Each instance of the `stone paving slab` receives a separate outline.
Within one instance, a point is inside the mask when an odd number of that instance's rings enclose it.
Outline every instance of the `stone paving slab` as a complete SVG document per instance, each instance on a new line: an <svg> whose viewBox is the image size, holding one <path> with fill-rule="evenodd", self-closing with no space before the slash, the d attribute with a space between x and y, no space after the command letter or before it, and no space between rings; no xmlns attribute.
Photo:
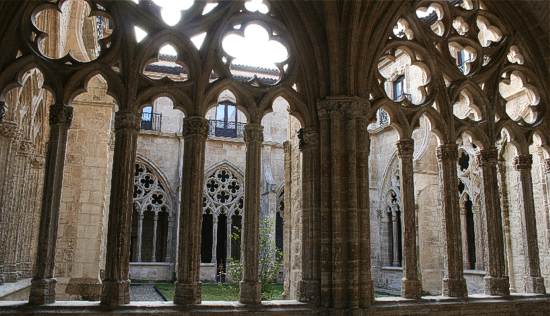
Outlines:
<svg viewBox="0 0 550 316"><path fill-rule="evenodd" d="M145 284L141 285L131 285L130 290L130 300L135 302L138 301L164 301L163 297L157 292L153 284Z"/></svg>

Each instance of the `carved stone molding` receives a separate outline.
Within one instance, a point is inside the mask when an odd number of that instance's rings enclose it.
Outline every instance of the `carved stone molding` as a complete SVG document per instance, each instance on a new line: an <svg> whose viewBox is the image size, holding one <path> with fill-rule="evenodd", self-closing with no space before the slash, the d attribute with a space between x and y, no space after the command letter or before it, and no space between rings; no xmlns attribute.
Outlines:
<svg viewBox="0 0 550 316"><path fill-rule="evenodd" d="M327 98L318 102L318 111L320 116L327 114L331 112L337 111L343 114L347 119L351 119L360 116L365 115L366 111L369 107L369 102L365 100L358 97L333 97Z"/></svg>
<svg viewBox="0 0 550 316"><path fill-rule="evenodd" d="M455 144L445 144L437 147L436 152L436 154L438 161L442 162L451 161L455 161L457 160L458 152L458 146Z"/></svg>
<svg viewBox="0 0 550 316"><path fill-rule="evenodd" d="M4 122L0 122L0 136L3 136L9 139L16 139L19 133L19 129L18 128L17 123L10 121L2 121Z"/></svg>
<svg viewBox="0 0 550 316"><path fill-rule="evenodd" d="M264 139L263 134L263 128L260 124L254 123L250 123L246 125L244 133L244 139L245 143L256 142L262 143Z"/></svg>
<svg viewBox="0 0 550 316"><path fill-rule="evenodd" d="M533 161L531 154L526 155L519 155L513 158L513 165L516 170L530 170L532 166Z"/></svg>
<svg viewBox="0 0 550 316"><path fill-rule="evenodd" d="M182 133L184 137L194 135L202 136L207 138L209 126L208 122L205 118L196 116L194 117L189 117L184 119L183 125L183 129Z"/></svg>
<svg viewBox="0 0 550 316"><path fill-rule="evenodd" d="M68 106L60 105L53 105L50 107L49 118L50 125L65 124L70 125L72 121L73 115L73 108Z"/></svg>
<svg viewBox="0 0 550 316"><path fill-rule="evenodd" d="M546 174L550 174L550 159L545 159L543 163L544 165L544 171Z"/></svg>
<svg viewBox="0 0 550 316"><path fill-rule="evenodd" d="M496 164L498 159L498 152L496 148L492 147L493 148L489 148L478 151L480 152L476 155L476 158L481 167L482 166L489 164Z"/></svg>
<svg viewBox="0 0 550 316"><path fill-rule="evenodd" d="M309 148L314 147L319 144L319 134L317 130L309 128L302 128L298 131L299 145L299 149L302 150Z"/></svg>
<svg viewBox="0 0 550 316"><path fill-rule="evenodd" d="M405 159L407 158L411 160L414 152L414 141L411 139L402 139L404 140L400 140L396 143L397 145L397 154L400 159Z"/></svg>
<svg viewBox="0 0 550 316"><path fill-rule="evenodd" d="M115 115L115 130L128 129L134 129L139 132L140 126L141 118L138 114L131 112L117 112Z"/></svg>
<svg viewBox="0 0 550 316"><path fill-rule="evenodd" d="M28 140L24 140L19 143L19 146L17 154L21 156L28 157L32 156L34 153L35 148L34 143Z"/></svg>

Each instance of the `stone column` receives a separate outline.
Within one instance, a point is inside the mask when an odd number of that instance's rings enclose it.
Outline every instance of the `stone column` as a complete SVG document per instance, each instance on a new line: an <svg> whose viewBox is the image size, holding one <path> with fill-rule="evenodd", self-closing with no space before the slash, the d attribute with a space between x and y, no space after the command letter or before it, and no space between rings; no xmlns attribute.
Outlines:
<svg viewBox="0 0 550 316"><path fill-rule="evenodd" d="M515 273L513 265L512 238L510 220L510 213L509 192L507 182L507 170L506 161L501 152L498 158L497 164L497 168L499 183L498 182L501 206L503 226L505 259L506 261L506 272L509 278L510 288L509 286L510 292L516 292L516 282Z"/></svg>
<svg viewBox="0 0 550 316"><path fill-rule="evenodd" d="M55 287L56 281L54 278L55 256L60 203L63 184L63 173L68 130L71 123L73 112L72 108L60 104L56 104L51 107L49 117L50 128L48 145L47 149L42 202L41 206L40 223L38 236L39 244L37 250L35 264L31 286L29 300L29 304L36 305L47 304L55 302Z"/></svg>
<svg viewBox="0 0 550 316"><path fill-rule="evenodd" d="M218 223L218 218L219 217L214 214L212 214L213 221L212 240L212 250L211 263L214 263L216 266L216 270L217 268L217 243Z"/></svg>
<svg viewBox="0 0 550 316"><path fill-rule="evenodd" d="M413 139L403 139L397 142L397 154L401 161L400 175L401 197L401 207L403 223L403 255L404 259L403 272L402 288L401 292L403 297L416 299L420 298L422 287L419 275L419 271L417 249L417 230L415 208L414 183L413 157L414 143Z"/></svg>
<svg viewBox="0 0 550 316"><path fill-rule="evenodd" d="M399 208L398 204L394 203L390 206L391 211L390 216L391 216L392 230L392 258L391 265L395 267L401 267L401 261L399 257L399 247L401 240L399 237L399 230L400 224L399 219Z"/></svg>
<svg viewBox="0 0 550 316"><path fill-rule="evenodd" d="M152 250L152 262L157 262L156 254L157 238L158 217L158 213L156 212L154 213L153 224L153 231Z"/></svg>
<svg viewBox="0 0 550 316"><path fill-rule="evenodd" d="M300 283L299 298L300 302L305 302L318 303L320 299L320 286L318 261L319 257L318 232L319 228L317 223L318 217L315 207L317 199L316 184L316 177L318 173L318 155L319 135L317 131L311 128L305 128L300 130L299 134L300 142L299 146L302 152L302 211L302 279Z"/></svg>
<svg viewBox="0 0 550 316"><path fill-rule="evenodd" d="M178 255L177 280L175 292L174 303L181 305L200 304L201 300L200 275L201 247L202 207L202 199L204 179L204 160L206 139L208 134L208 121L202 117L192 116L184 119L183 125L184 147L181 206L179 218Z"/></svg>
<svg viewBox="0 0 550 316"><path fill-rule="evenodd" d="M129 303L129 266L130 242L133 207L133 198L135 163L138 131L140 127L140 117L137 113L120 111L115 114L115 145L113 157L110 202L109 207L105 272L101 301L101 305L116 306Z"/></svg>
<svg viewBox="0 0 550 316"><path fill-rule="evenodd" d="M142 247L143 221L144 217L143 213L139 212L138 213L138 223L137 227L136 246L136 252L135 258L136 262L141 262L142 260L141 255Z"/></svg>
<svg viewBox="0 0 550 316"><path fill-rule="evenodd" d="M231 246L232 236L231 232L232 226L232 215L228 214L227 219L227 242L226 249L227 247L227 252L226 259L227 257L226 263L226 267L228 267L228 262L231 257L232 259L231 252Z"/></svg>
<svg viewBox="0 0 550 316"><path fill-rule="evenodd" d="M497 151L495 147L491 147L486 149L482 149L477 156L482 171L483 189L482 197L485 208L485 225L487 232L486 236L487 242L487 263L485 281L485 293L489 295L504 296L509 296L509 279L505 272L503 235L500 202L498 189L497 166Z"/></svg>
<svg viewBox="0 0 550 316"><path fill-rule="evenodd" d="M174 241L173 234L174 226L173 219L174 217L169 213L167 217L167 237L166 254L164 260L164 262L170 263L172 262L171 258L173 258L173 253L172 253L174 246L173 239Z"/></svg>
<svg viewBox="0 0 550 316"><path fill-rule="evenodd" d="M471 269L471 265L470 258L468 243L468 236L467 211L463 202L461 205L460 203L460 220L462 240L463 263L463 269L467 270Z"/></svg>
<svg viewBox="0 0 550 316"><path fill-rule="evenodd" d="M243 278L240 284L240 302L244 304L259 304L261 301L260 284L258 279L259 259L259 223L260 201L261 154L261 149L263 141L263 127L257 123L250 123L246 125L244 138L246 145L245 200L245 209L241 243L242 254L241 261L243 265Z"/></svg>
<svg viewBox="0 0 550 316"><path fill-rule="evenodd" d="M458 149L456 144L446 144L438 147L436 152L439 164L440 176L442 181L441 185L444 190L442 190L443 214L444 223L443 224L445 233L444 242L446 255L444 262L443 295L451 297L466 297L468 293L465 280L463 276L463 267L460 212L458 200L458 186L457 163ZM467 244L467 235L466 237L466 246Z"/></svg>
<svg viewBox="0 0 550 316"><path fill-rule="evenodd" d="M532 155L527 155L519 155L514 158L513 163L515 170L519 171L520 189L519 194L521 203L523 207L522 222L525 231L524 242L524 246L527 254L525 266L526 270L525 281L525 292L529 293L546 294L544 280L541 274L537 233L536 217L533 190L533 185L531 172L532 166Z"/></svg>
<svg viewBox="0 0 550 316"><path fill-rule="evenodd" d="M331 171L331 145L330 147L331 129L329 110L321 108L319 110L320 160L320 166L319 170L325 170L325 172L320 172L320 198L320 217L321 225L320 239L321 245L320 261L321 277L321 305L325 307L330 307L331 303L332 287L333 282L332 263L333 258L332 249L332 238L331 233L332 221L330 208L333 200L331 197ZM285 210L285 214L290 214L289 210ZM287 194L287 189L284 193Z"/></svg>

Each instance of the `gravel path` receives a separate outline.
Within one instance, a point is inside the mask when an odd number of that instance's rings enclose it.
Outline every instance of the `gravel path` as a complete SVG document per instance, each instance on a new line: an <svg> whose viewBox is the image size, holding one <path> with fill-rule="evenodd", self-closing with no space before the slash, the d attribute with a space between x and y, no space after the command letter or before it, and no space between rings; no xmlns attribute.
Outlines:
<svg viewBox="0 0 550 316"><path fill-rule="evenodd" d="M161 295L155 290L154 285L150 284L146 284L142 285L131 285L130 290L130 301L164 301Z"/></svg>

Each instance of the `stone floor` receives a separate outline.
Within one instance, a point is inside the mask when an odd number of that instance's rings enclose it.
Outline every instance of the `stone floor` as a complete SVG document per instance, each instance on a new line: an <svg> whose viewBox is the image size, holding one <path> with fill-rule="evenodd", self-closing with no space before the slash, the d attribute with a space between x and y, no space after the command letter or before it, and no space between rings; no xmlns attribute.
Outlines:
<svg viewBox="0 0 550 316"><path fill-rule="evenodd" d="M141 284L139 285L131 285L130 290L130 301L164 301L163 297L157 292L153 284Z"/></svg>

